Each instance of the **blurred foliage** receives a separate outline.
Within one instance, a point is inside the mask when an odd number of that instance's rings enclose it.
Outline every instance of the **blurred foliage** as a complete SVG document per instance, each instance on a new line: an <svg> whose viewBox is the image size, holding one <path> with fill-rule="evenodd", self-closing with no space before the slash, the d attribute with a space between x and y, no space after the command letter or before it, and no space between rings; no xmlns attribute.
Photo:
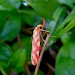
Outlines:
<svg viewBox="0 0 75 75"><path fill-rule="evenodd" d="M8 63L8 67L13 69L18 72L21 72L24 67L26 59L26 50L24 49L20 49L15 52L14 53L10 59L9 59ZM13 61L13 59L14 59L14 60Z"/></svg>
<svg viewBox="0 0 75 75"><path fill-rule="evenodd" d="M51 37L47 45L46 49L52 45L60 38L62 43L63 43L63 45L60 50L59 48L59 53L57 54L55 68L55 75L74 75L75 73L75 37L74 39L75 33L75 0L0 0L0 70L3 75L8 75L9 72L16 72L17 74L21 72L22 72L26 75L25 70L25 62L31 62L31 41L32 31L35 26L37 26L37 24L42 23L41 18L45 18L47 23L46 24L45 29L49 31L50 31ZM22 42L22 48L20 48L17 39L17 37L20 33L21 44ZM38 75L43 75L45 74L41 71L40 70ZM33 71L32 75L35 73Z"/></svg>
<svg viewBox="0 0 75 75"><path fill-rule="evenodd" d="M46 75L41 71L39 69L38 74L39 75ZM34 75L34 73L30 74L33 75Z"/></svg>

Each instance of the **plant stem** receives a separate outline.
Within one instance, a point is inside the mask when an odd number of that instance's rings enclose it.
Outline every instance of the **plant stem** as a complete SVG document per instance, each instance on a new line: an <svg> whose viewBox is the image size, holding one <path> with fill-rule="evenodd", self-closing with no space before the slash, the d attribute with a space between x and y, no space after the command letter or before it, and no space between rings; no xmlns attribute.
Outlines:
<svg viewBox="0 0 75 75"><path fill-rule="evenodd" d="M46 64L48 67L50 69L54 72L55 71L53 67L48 63L46 61Z"/></svg>
<svg viewBox="0 0 75 75"><path fill-rule="evenodd" d="M47 44L49 37L50 39L50 34L47 34L47 36L43 45L42 50L40 54L40 56L38 60L38 63L37 63L34 75L38 75L38 71L40 66L40 62L41 62L44 51Z"/></svg>
<svg viewBox="0 0 75 75"><path fill-rule="evenodd" d="M27 75L31 75L30 71L29 70L28 63L26 61L25 66L27 74Z"/></svg>
<svg viewBox="0 0 75 75"><path fill-rule="evenodd" d="M22 44L20 39L20 35L17 36L18 43L20 48L22 48Z"/></svg>

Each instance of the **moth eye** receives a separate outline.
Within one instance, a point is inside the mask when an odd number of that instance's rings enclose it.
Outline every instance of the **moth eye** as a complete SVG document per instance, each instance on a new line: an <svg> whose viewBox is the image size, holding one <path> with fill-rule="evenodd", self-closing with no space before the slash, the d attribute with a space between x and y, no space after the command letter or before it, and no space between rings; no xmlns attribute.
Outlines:
<svg viewBox="0 0 75 75"><path fill-rule="evenodd" d="M42 29L42 27L39 28Z"/></svg>

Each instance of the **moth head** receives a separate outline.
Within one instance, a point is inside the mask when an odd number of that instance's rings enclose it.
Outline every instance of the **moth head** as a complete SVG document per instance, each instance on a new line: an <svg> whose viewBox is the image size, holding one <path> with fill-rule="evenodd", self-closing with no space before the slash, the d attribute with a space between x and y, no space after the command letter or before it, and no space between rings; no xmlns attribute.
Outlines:
<svg viewBox="0 0 75 75"><path fill-rule="evenodd" d="M40 24L39 26L38 24L38 28L43 29L44 27L44 26Z"/></svg>

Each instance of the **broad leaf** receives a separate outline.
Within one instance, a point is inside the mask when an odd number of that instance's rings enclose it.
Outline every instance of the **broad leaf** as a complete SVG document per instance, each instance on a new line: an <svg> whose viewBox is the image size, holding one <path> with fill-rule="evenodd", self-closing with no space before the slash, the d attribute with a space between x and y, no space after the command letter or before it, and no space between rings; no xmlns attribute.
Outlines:
<svg viewBox="0 0 75 75"><path fill-rule="evenodd" d="M3 26L0 34L0 41L10 41L14 39L18 34L20 29L21 23L21 15L19 13L13 12L9 13L11 12L6 12L6 14L1 13L1 17L2 16L5 18L2 19L1 26ZM5 20L6 19L7 17L7 20ZM4 19L4 23L3 20L3 19ZM13 15L12 16L12 14L13 14ZM6 16L3 16L4 15Z"/></svg>
<svg viewBox="0 0 75 75"><path fill-rule="evenodd" d="M74 6L72 2L72 0L57 0L62 4L63 4L67 5L71 8L75 7Z"/></svg>
<svg viewBox="0 0 75 75"><path fill-rule="evenodd" d="M33 10L29 9L25 9L20 11L24 11L26 13L21 15L23 15L22 18L23 16L23 21L27 23L26 24L33 26L35 23L38 16Z"/></svg>
<svg viewBox="0 0 75 75"><path fill-rule="evenodd" d="M64 45L60 50L57 56L56 63L56 67L55 71L56 75L74 75L75 73L75 43L70 43L72 42L68 43L64 44Z"/></svg>
<svg viewBox="0 0 75 75"><path fill-rule="evenodd" d="M22 48L23 49L20 49L15 52L14 53L12 57L10 59L8 63L8 66L9 68L14 70L20 72L23 70L25 64L26 58L26 50Z"/></svg>
<svg viewBox="0 0 75 75"><path fill-rule="evenodd" d="M7 69L8 66L7 63L3 62L0 62L0 68L1 66L4 70Z"/></svg>
<svg viewBox="0 0 75 75"><path fill-rule="evenodd" d="M18 9L20 7L21 1L19 0L0 0L0 10L12 10L14 7L14 9Z"/></svg>
<svg viewBox="0 0 75 75"><path fill-rule="evenodd" d="M70 37L72 37L68 34L70 33L65 33L61 38L61 40L63 44L71 42L70 41Z"/></svg>
<svg viewBox="0 0 75 75"><path fill-rule="evenodd" d="M31 37L27 36L28 37L24 36L22 39L21 37L22 47L26 49L27 59L29 62L31 59ZM16 42L13 46L14 51L15 50L19 49L18 42Z"/></svg>
<svg viewBox="0 0 75 75"><path fill-rule="evenodd" d="M7 45L5 44L0 43L0 62L4 61L2 62L8 62L9 59L12 54L11 48Z"/></svg>
<svg viewBox="0 0 75 75"><path fill-rule="evenodd" d="M58 1L56 0L45 0L41 1L35 0L34 1L28 0L29 1L31 6L37 13L43 17L48 18L52 18L52 15L55 10L59 5Z"/></svg>

